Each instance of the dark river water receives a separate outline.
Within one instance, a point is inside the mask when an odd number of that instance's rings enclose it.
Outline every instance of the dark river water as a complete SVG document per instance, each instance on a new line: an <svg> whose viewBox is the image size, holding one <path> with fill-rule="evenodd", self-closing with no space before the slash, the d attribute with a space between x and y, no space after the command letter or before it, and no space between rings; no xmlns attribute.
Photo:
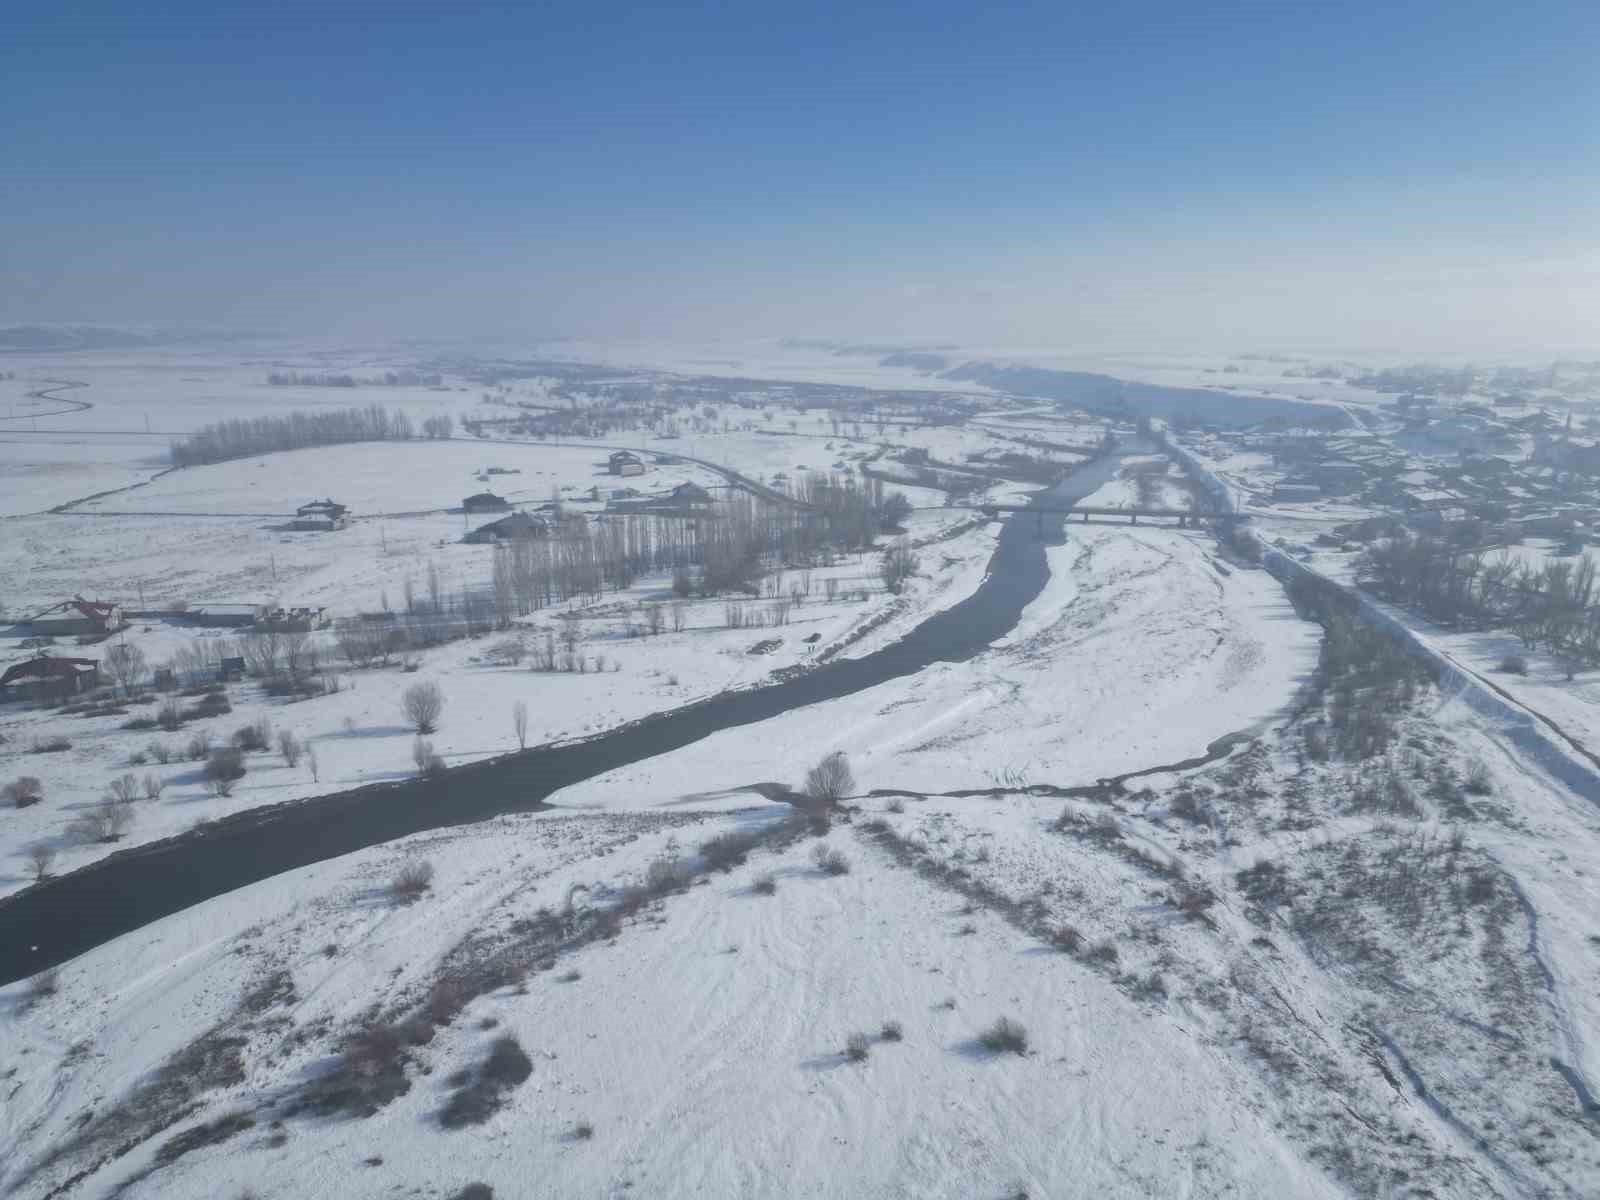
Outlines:
<svg viewBox="0 0 1600 1200"><path fill-rule="evenodd" d="M279 873L429 829L478 821L508 812L538 809L545 797L573 783L683 747L722 730L759 722L794 709L846 696L939 663L968 660L1013 629L1026 605L1039 595L1049 577L1044 547L1062 537L1062 516L1016 514L1003 527L986 577L973 595L924 621L902 639L863 657L835 661L782 683L724 694L575 743L536 749L451 770L441 777L382 784L246 812L182 836L130 849L0 901L0 983L22 978L194 904ZM1121 454L1088 463L1035 500L1055 505L1081 498L1116 476Z"/></svg>

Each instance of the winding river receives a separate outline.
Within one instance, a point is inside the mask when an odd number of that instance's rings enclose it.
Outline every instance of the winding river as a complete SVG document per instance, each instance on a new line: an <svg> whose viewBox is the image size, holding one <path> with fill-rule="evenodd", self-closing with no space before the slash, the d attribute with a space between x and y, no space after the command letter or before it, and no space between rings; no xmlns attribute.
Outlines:
<svg viewBox="0 0 1600 1200"><path fill-rule="evenodd" d="M580 742L537 748L453 769L442 776L377 785L243 812L188 834L126 850L0 901L0 984L26 977L187 907L277 874L425 830L480 821L504 813L539 809L544 798L573 783L683 747L722 730L760 722L801 707L847 696L939 663L968 660L1014 629L1025 606L1040 594L1049 577L1044 540L1062 537L1062 516L1017 513L1004 524L985 579L971 596L921 623L904 638L861 658L837 660L781 683L728 693L650 717ZM1034 500L1055 505L1081 499L1114 477L1131 444L1121 453L1087 463Z"/></svg>

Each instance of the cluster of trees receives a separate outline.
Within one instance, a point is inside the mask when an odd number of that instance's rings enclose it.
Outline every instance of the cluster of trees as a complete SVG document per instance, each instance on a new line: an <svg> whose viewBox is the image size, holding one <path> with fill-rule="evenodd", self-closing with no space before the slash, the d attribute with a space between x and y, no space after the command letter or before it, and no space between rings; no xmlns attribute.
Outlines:
<svg viewBox="0 0 1600 1200"><path fill-rule="evenodd" d="M397 371L386 371L381 376L361 378L347 373L280 371L269 373L267 383L274 386L328 387L354 388L360 386L442 386L442 376L436 372L423 372L406 369Z"/></svg>
<svg viewBox="0 0 1600 1200"><path fill-rule="evenodd" d="M333 410L299 411L277 416L232 419L203 427L183 442L171 445L171 461L178 467L207 464L272 452L326 445L366 441L405 440L414 436L412 424L404 412L377 405Z"/></svg>
<svg viewBox="0 0 1600 1200"><path fill-rule="evenodd" d="M1538 568L1503 553L1493 557L1462 552L1433 537L1402 535L1373 542L1357 563L1359 579L1376 594L1446 624L1470 623L1485 628L1510 628L1530 650L1543 646L1564 662L1570 676L1580 665L1600 663L1600 595L1596 595L1597 563L1588 553L1574 561L1548 561Z"/></svg>
<svg viewBox="0 0 1600 1200"><path fill-rule="evenodd" d="M755 593L762 575L780 564L803 567L831 562L837 553L865 548L877 533L903 519L910 507L899 493L886 497L875 480L870 487L816 484L804 490L811 512L765 503L742 492L719 503L710 513L691 519L638 514L592 526L575 526L558 538L517 540L501 546L495 557L491 587L494 613L502 620L573 600L594 601L607 590L625 590L643 573L671 571L677 594ZM904 551L895 556L895 587L915 568L915 557Z"/></svg>
<svg viewBox="0 0 1600 1200"><path fill-rule="evenodd" d="M425 419L422 423L423 436L430 439L447 439L452 436L454 422L450 414L439 414Z"/></svg>

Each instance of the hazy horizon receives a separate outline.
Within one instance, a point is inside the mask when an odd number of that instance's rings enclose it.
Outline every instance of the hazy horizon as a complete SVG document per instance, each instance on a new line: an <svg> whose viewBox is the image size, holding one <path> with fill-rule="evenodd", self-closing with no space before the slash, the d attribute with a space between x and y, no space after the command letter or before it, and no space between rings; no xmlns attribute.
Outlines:
<svg viewBox="0 0 1600 1200"><path fill-rule="evenodd" d="M264 12L176 4L154 15L102 4L15 16L0 56L16 120L0 138L9 197L0 321L228 326L293 335L737 340L810 335L1094 349L1383 350L1454 355L1600 351L1600 80L1592 68L1600 21L1591 5L1411 4L1368 18L1247 2L1216 13L1162 5L1132 15L1091 9L825 8L768 11L539 9L522 12L290 4Z"/></svg>

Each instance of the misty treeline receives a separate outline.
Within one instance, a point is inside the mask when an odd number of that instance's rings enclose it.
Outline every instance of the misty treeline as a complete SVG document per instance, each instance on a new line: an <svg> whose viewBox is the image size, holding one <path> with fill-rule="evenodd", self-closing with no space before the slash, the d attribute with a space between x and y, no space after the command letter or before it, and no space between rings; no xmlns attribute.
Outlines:
<svg viewBox="0 0 1600 1200"><path fill-rule="evenodd" d="M726 592L758 593L761 576L779 566L801 567L831 563L835 555L868 547L879 533L893 527L909 508L902 494L885 495L878 480L859 486L845 477L818 477L799 489L810 509L767 503L740 492L720 502L706 515L693 519L639 514L583 526L566 525L560 537L513 540L496 551L490 590L499 622L571 600L593 601L607 590L624 590L646 573L671 571L674 594L708 596Z"/></svg>
<svg viewBox="0 0 1600 1200"><path fill-rule="evenodd" d="M387 371L378 376L360 377L346 373L279 371L268 373L267 382L273 386L290 386L352 388L367 386L442 386L442 376L436 372L426 372L405 369L396 371Z"/></svg>
<svg viewBox="0 0 1600 1200"><path fill-rule="evenodd" d="M1600 663L1600 596L1597 592L1597 563L1588 553L1575 561L1548 561L1538 568L1504 553L1494 557L1460 552L1441 540L1425 536L1399 536L1374 542L1357 561L1358 576L1364 584L1382 597L1444 623L1510 628L1528 649L1543 647L1568 662Z"/></svg>
<svg viewBox="0 0 1600 1200"><path fill-rule="evenodd" d="M208 464L272 452L365 441L407 440L416 436L411 420L404 412L375 405L333 410L297 411L281 415L233 419L205 426L171 448L171 461L178 467ZM425 437L449 437L452 425L450 416L429 417L422 426Z"/></svg>

